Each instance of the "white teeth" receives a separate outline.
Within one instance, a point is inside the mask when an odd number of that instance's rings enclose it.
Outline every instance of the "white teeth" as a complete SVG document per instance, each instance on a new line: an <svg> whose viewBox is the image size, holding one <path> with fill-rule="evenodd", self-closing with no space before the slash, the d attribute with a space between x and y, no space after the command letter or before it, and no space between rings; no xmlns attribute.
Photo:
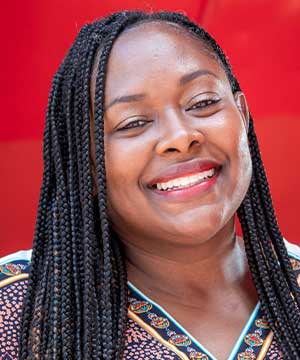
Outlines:
<svg viewBox="0 0 300 360"><path fill-rule="evenodd" d="M214 169L207 170L194 175L183 177L171 180L167 182L161 183L157 183L155 187L159 190L165 190L163 191L169 190L175 188L182 188L194 185L201 182L207 178L210 178L215 175L216 171L215 167Z"/></svg>

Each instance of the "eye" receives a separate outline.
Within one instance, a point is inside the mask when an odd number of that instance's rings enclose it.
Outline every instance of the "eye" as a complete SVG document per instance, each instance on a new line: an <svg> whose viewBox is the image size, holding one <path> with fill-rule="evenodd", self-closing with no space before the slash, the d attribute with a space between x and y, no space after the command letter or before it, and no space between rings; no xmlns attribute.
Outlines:
<svg viewBox="0 0 300 360"><path fill-rule="evenodd" d="M145 126L152 121L141 119L137 119L128 123L124 126L118 129L117 131L121 131L128 130L132 129L141 128Z"/></svg>
<svg viewBox="0 0 300 360"><path fill-rule="evenodd" d="M198 101L188 108L186 111L194 110L205 109L219 102L221 100L218 98L214 99L205 99Z"/></svg>

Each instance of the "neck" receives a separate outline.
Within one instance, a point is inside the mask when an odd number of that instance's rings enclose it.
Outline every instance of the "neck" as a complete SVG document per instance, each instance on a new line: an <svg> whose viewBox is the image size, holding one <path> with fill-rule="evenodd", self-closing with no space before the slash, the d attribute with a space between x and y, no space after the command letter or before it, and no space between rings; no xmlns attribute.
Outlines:
<svg viewBox="0 0 300 360"><path fill-rule="evenodd" d="M126 242L125 250L127 265L128 279L143 292L155 298L166 297L176 298L179 302L190 303L194 298L199 304L199 294L202 299L207 299L222 293L231 293L235 290L247 292L251 282L250 278L243 246L241 239L235 236L234 224L231 225L230 231L226 230L196 247L189 248L181 247L176 253L176 248L169 245L172 249L167 256L157 252L142 250Z"/></svg>

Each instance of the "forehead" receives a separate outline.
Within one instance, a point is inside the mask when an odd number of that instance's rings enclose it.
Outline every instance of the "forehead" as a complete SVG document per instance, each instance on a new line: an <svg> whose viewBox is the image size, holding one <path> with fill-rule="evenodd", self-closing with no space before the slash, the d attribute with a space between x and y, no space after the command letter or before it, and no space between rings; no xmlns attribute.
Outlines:
<svg viewBox="0 0 300 360"><path fill-rule="evenodd" d="M217 56L202 39L198 38L196 34L190 33L181 26L174 23L162 21L152 21L137 25L124 31L117 39L114 44L109 59L109 65L112 71L114 66L123 64L125 71L127 65L132 65L139 63L147 58L155 65L157 59L175 61L183 61L198 55L206 56L212 61L217 59Z"/></svg>
<svg viewBox="0 0 300 360"><path fill-rule="evenodd" d="M217 55L213 53L205 43L194 34L190 34L187 30L176 24L159 21L153 21L151 22L143 23L126 30L116 39L109 56L107 68L105 89L106 99L116 95L120 93L139 90L140 87L161 85L161 81L168 82L174 81L186 74L200 69L205 69L214 72L222 81L228 81L223 67L217 59Z"/></svg>

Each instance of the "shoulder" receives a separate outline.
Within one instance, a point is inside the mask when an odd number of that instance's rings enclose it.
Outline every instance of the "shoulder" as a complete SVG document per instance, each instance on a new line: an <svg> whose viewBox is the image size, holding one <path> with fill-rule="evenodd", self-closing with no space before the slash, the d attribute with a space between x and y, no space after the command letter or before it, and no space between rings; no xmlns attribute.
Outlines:
<svg viewBox="0 0 300 360"><path fill-rule="evenodd" d="M300 247L297 245L291 243L284 239L285 245L287 249L291 264L293 270L296 278L296 280L300 288Z"/></svg>
<svg viewBox="0 0 300 360"><path fill-rule="evenodd" d="M20 260L24 260L31 261L32 249L27 249L29 250L21 250L8 255L0 258L0 265L11 262L12 261Z"/></svg>
<svg viewBox="0 0 300 360"><path fill-rule="evenodd" d="M284 238L284 242L287 250L290 257L300 261L300 246L289 242L285 239Z"/></svg>
<svg viewBox="0 0 300 360"><path fill-rule="evenodd" d="M14 282L24 278L28 277L30 266L31 256L32 250L22 250L6 256L1 258L0 259L0 289L7 285Z"/></svg>
<svg viewBox="0 0 300 360"><path fill-rule="evenodd" d="M0 359L5 358L13 360L18 359L18 337L21 325L22 307L27 288L27 281L29 275L31 255L31 250L26 250L11 254L0 259L0 338L1 342L0 349Z"/></svg>

